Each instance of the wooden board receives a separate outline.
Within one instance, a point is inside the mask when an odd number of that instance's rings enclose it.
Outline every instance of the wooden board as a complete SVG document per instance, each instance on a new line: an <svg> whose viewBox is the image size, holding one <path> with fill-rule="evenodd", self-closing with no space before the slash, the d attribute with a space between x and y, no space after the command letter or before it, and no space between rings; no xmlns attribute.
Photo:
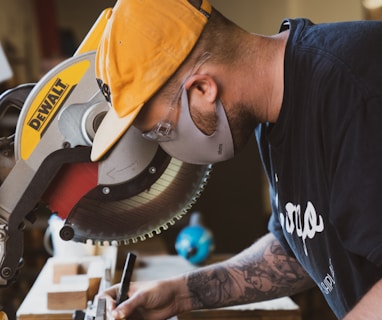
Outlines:
<svg viewBox="0 0 382 320"><path fill-rule="evenodd" d="M100 282L99 276L102 271L100 265L103 261L101 257L98 256L94 257L86 257L81 259L75 258L65 258L49 258L36 280L17 312L17 320L24 320L50 319L55 320L72 320L72 314L75 309L86 309L87 301L93 299L96 290L92 285ZM59 281L65 279L63 283ZM89 270L89 275L86 274ZM79 272L78 276L75 275Z"/></svg>
<svg viewBox="0 0 382 320"><path fill-rule="evenodd" d="M89 280L81 276L77 276L78 281L71 281L67 283L57 284L52 284L47 291L47 308L50 310L62 310L85 309L87 305L88 298Z"/></svg>

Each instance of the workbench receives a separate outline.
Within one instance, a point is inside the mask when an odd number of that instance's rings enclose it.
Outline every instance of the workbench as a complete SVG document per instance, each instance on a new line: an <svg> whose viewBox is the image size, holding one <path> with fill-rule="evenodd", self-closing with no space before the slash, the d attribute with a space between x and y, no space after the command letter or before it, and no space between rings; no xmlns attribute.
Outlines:
<svg viewBox="0 0 382 320"><path fill-rule="evenodd" d="M195 311L177 316L179 320L199 319L239 319L243 320L247 319L272 320L301 320L301 313L298 306L289 298L285 297L260 303L255 303L233 307L210 310ZM17 320L24 320L50 319L59 320L72 320L73 309L63 310L54 310L48 309L47 296L47 292L52 289L53 269L54 265L62 262L62 259L58 261L57 258L50 258L45 265L35 282L27 296L21 305L17 312ZM148 256L138 257L135 269L133 275L133 281L142 280L157 280L192 270L196 267L179 256L171 255L156 255ZM90 258L84 258L87 264ZM118 280L118 271L116 277Z"/></svg>

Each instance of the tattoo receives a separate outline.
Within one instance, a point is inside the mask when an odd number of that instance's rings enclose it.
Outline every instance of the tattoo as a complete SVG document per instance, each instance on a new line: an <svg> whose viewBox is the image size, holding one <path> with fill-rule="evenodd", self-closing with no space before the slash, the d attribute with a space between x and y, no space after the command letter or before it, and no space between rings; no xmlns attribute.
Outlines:
<svg viewBox="0 0 382 320"><path fill-rule="evenodd" d="M193 272L189 275L187 284L192 296L192 302L193 308L213 308L236 304L241 304L269 299L293 294L311 284L309 278L297 261L293 258L288 256L278 242L272 238L272 241L266 241L265 244L255 245L245 251L234 258L225 262Z"/></svg>
<svg viewBox="0 0 382 320"><path fill-rule="evenodd" d="M260 296L261 300L273 298L290 293L292 287L293 288L294 284L305 279L305 275L301 276L301 267L296 261L296 260L286 255L284 251L277 241L273 241L268 248L258 254L256 259L248 257L242 261L241 265L238 265L236 268L241 271L248 286L245 286L245 297L251 298Z"/></svg>
<svg viewBox="0 0 382 320"><path fill-rule="evenodd" d="M220 304L221 301L230 300L230 297L232 290L233 283L227 270L223 268L218 268L210 274L202 272L195 272L189 277L188 282L189 289L194 297L193 302L193 306L197 308L212 308Z"/></svg>

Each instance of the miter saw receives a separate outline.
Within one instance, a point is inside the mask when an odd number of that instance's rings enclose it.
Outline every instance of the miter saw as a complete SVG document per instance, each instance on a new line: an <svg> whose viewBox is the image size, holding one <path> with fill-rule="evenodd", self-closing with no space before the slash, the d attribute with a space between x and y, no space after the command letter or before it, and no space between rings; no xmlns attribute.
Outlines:
<svg viewBox="0 0 382 320"><path fill-rule="evenodd" d="M66 221L60 232L61 239L82 242L125 244L130 241L143 240L161 232L187 212L200 194L209 176L211 167L187 164L171 157L162 150L157 143L143 139L137 129L131 127L110 152L97 163L89 161L92 141L98 125L109 107L98 87L94 74L95 51L112 9L105 9L75 54L50 71L37 84L26 84L4 92L0 97L0 122L17 117L14 133L1 133L0 148L0 285L5 286L13 281L22 264L23 246L23 232L26 220L33 222L36 209L43 204Z"/></svg>

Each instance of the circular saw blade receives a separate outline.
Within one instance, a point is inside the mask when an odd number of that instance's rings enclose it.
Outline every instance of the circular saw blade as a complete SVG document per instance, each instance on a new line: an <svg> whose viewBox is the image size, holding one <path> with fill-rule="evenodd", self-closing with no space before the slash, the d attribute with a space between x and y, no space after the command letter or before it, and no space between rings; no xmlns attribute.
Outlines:
<svg viewBox="0 0 382 320"><path fill-rule="evenodd" d="M103 244L104 242L121 244L143 240L165 230L188 211L201 193L208 179L212 166L201 166L188 164L172 158L167 167L159 179L145 190L136 195L123 200L115 201L102 201L83 197L73 209L66 221L63 230L72 229L73 240L83 242L91 241Z"/></svg>

